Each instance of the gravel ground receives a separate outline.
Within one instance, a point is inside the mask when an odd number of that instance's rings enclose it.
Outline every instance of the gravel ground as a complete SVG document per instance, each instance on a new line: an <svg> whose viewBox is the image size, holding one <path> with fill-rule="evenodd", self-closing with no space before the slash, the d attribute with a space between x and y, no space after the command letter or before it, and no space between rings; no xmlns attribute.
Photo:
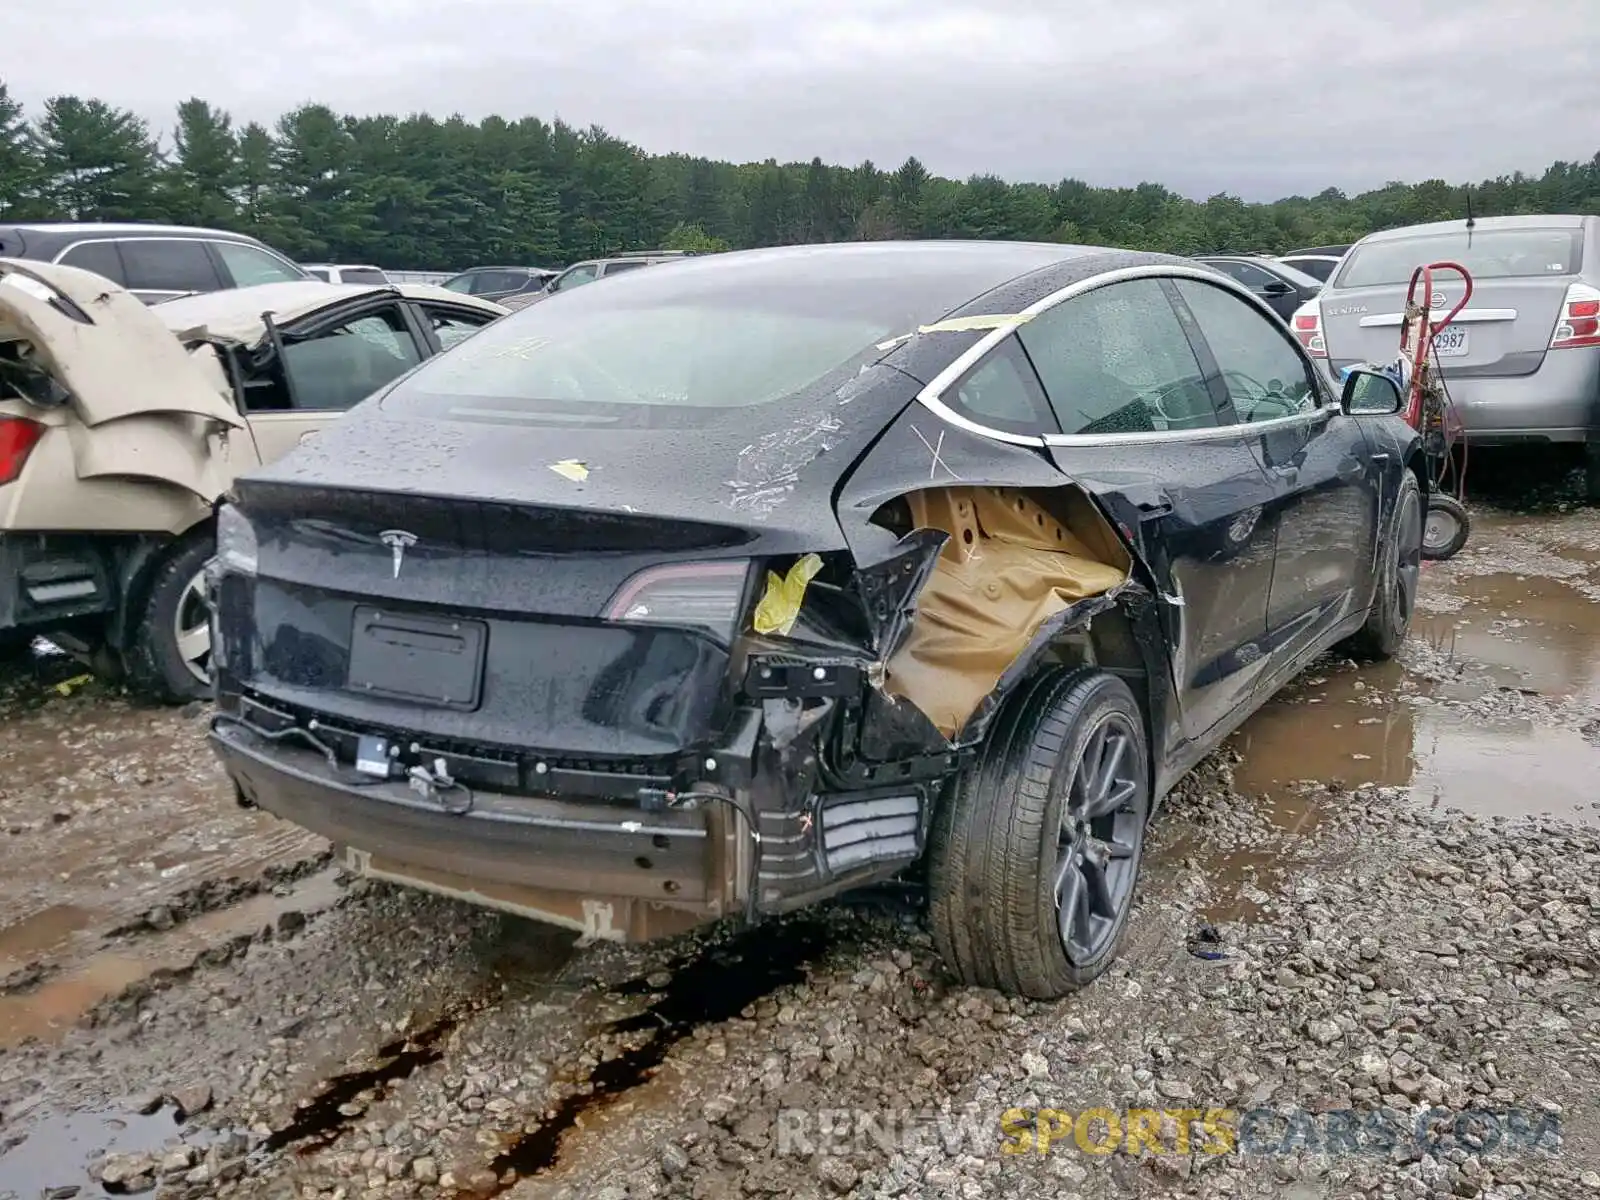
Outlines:
<svg viewBox="0 0 1600 1200"><path fill-rule="evenodd" d="M1426 619L1396 667L1323 662L1186 779L1157 820L1135 917L1119 964L1082 994L1048 1006L953 986L938 964L911 896L836 905L743 933L722 929L645 948L575 947L566 934L336 873L313 841L270 843L283 829L235 809L204 759L195 714L154 715L140 745L70 734L84 719L129 722L112 696L55 693L9 720L49 730L74 765L0 794L0 841L42 846L56 805L128 842L144 808L221 823L185 843L202 861L163 880L147 845L117 861L119 888L60 880L62 859L11 849L0 907L0 983L0 1197L141 1192L167 1197L669 1197L1600 1196L1600 771L1600 513L1548 500L1538 518L1485 515L1466 554L1427 572ZM42 903L72 903L92 916L54 940L13 936ZM9 1003L16 1029L44 996L58 1020L30 1038L4 1038ZM1514 787L1483 785L1499 759L1515 762Z"/></svg>

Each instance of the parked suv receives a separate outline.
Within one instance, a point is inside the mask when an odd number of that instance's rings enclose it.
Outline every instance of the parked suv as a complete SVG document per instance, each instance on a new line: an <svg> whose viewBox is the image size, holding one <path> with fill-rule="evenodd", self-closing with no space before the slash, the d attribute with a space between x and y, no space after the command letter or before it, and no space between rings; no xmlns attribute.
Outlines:
<svg viewBox="0 0 1600 1200"><path fill-rule="evenodd" d="M1310 353L1326 358L1335 373L1360 362L1389 362L1397 356L1408 286L1415 268L1448 260L1463 265L1473 278L1469 302L1434 339L1433 354L1468 443L1472 448L1543 444L1586 459L1588 496L1600 501L1600 218L1590 215L1478 217L1373 233L1353 246L1320 296L1293 316L1295 332ZM1429 302L1437 324L1463 301L1463 283L1453 272L1439 272Z"/></svg>
<svg viewBox="0 0 1600 1200"><path fill-rule="evenodd" d="M522 295L508 301L508 307L516 309L525 307L558 292L569 291L602 278L608 278L633 269L679 260L690 255L688 251L644 251L612 257L586 260L572 265L553 279L539 292Z"/></svg>
<svg viewBox="0 0 1600 1200"><path fill-rule="evenodd" d="M0 259L0 640L16 644L39 633L145 696L180 701L209 693L210 632L201 571L213 552L212 505L239 472L278 459L379 387L506 313L501 306L422 285L377 287L298 280L177 299L149 308L99 276L64 266Z"/></svg>
<svg viewBox="0 0 1600 1200"><path fill-rule="evenodd" d="M0 256L55 263L90 271L122 286L149 305L184 295L311 278L304 269L255 239L227 231L195 227L148 224L50 223L0 225Z"/></svg>
<svg viewBox="0 0 1600 1200"><path fill-rule="evenodd" d="M446 280L442 286L451 291L497 301L510 296L541 291L560 272L547 268L520 266L479 266L464 271Z"/></svg>

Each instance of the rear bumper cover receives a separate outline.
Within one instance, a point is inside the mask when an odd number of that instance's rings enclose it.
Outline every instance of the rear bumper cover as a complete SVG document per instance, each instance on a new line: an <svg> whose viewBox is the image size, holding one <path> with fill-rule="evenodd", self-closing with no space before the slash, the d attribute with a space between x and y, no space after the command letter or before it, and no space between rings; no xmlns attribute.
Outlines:
<svg viewBox="0 0 1600 1200"><path fill-rule="evenodd" d="M538 796L473 788L469 797L448 795L449 806L402 781L362 777L299 741L270 737L225 712L214 719L209 738L244 801L344 846L347 863L362 872L577 929L594 938L639 941L731 915L781 912L895 874L921 855L929 817L929 790L919 785L790 797L773 760L758 768L749 787L724 788L725 799L645 810L621 788L615 799ZM746 816L754 816L759 837L753 837Z"/></svg>

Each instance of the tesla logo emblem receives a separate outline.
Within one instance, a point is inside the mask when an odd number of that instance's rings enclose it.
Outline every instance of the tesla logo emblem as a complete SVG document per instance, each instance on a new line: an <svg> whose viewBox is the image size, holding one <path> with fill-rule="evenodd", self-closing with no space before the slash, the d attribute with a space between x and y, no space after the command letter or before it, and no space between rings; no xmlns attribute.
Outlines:
<svg viewBox="0 0 1600 1200"><path fill-rule="evenodd" d="M1434 291L1431 297L1431 305L1435 308L1443 308L1447 302L1447 297L1442 291Z"/></svg>
<svg viewBox="0 0 1600 1200"><path fill-rule="evenodd" d="M408 531L398 530L387 530L379 533L379 541L392 549L393 578L397 579L401 569L406 549L415 544L417 537Z"/></svg>

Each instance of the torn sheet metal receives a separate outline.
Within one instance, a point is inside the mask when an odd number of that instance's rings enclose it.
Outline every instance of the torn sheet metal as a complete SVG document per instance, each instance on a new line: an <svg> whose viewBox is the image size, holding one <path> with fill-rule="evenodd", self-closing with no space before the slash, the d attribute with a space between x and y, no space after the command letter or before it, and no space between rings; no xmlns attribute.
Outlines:
<svg viewBox="0 0 1600 1200"><path fill-rule="evenodd" d="M1074 497L1070 513L1057 518L1018 489L957 487L917 492L907 497L916 527L942 530L950 535L917 601L917 612L904 643L889 660L885 688L890 696L906 699L923 711L946 737L955 737L1045 623L1086 598L1109 593L1127 580L1130 562L1120 543L1082 492L1063 488L1060 495Z"/></svg>
<svg viewBox="0 0 1600 1200"><path fill-rule="evenodd" d="M70 398L77 420L88 427L148 414L196 416L231 427L242 427L245 422L231 401L231 391L219 394L214 375L196 362L151 307L99 275L59 265L0 259L0 340L27 342L33 356Z"/></svg>
<svg viewBox="0 0 1600 1200"><path fill-rule="evenodd" d="M798 559L783 576L771 571L767 573L765 590L754 611L753 627L757 633L785 636L792 630L803 602L808 584L822 568L822 559L813 552Z"/></svg>

